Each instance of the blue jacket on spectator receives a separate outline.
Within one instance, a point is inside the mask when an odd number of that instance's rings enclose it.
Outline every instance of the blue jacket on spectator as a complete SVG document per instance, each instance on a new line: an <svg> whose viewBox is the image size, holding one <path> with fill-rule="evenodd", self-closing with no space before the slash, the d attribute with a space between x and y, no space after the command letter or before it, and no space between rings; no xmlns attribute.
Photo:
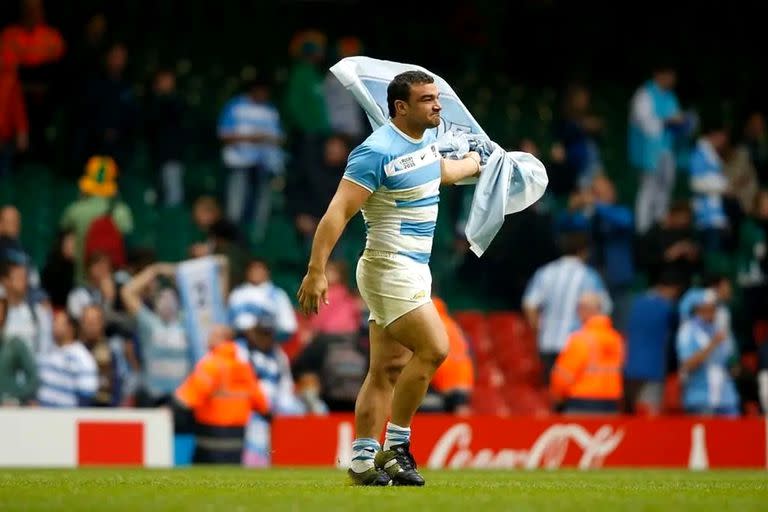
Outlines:
<svg viewBox="0 0 768 512"><path fill-rule="evenodd" d="M624 372L626 378L661 382L665 379L667 364L667 348L672 337L676 317L674 303L652 289L636 297L632 303L627 324L627 354Z"/></svg>

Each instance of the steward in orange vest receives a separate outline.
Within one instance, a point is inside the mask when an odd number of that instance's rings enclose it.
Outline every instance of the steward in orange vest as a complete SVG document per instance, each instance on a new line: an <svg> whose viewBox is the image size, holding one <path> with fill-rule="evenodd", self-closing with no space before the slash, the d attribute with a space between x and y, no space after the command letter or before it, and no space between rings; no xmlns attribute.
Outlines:
<svg viewBox="0 0 768 512"><path fill-rule="evenodd" d="M269 409L269 403L247 359L241 356L237 344L230 339L231 332L227 326L214 326L209 336L209 353L198 362L194 370L176 391L176 398L179 403L193 412L196 424L195 429L196 446L193 461L197 463L227 463L240 464L244 443L244 431L253 410L267 416Z"/></svg>
<svg viewBox="0 0 768 512"><path fill-rule="evenodd" d="M583 326L571 335L557 359L551 375L550 393L555 402L563 402L563 413L617 413L619 409L619 402L623 395L622 369L625 355L622 336L613 328L610 318L602 313L601 297L591 292L583 295L578 302L578 314Z"/></svg>

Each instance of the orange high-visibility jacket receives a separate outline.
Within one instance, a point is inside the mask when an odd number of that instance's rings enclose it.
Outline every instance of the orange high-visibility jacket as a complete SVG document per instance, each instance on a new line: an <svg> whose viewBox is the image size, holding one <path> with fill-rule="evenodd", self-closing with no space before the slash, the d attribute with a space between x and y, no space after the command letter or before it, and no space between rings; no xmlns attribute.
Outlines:
<svg viewBox="0 0 768 512"><path fill-rule="evenodd" d="M622 369L625 355L622 337L612 326L610 318L606 316L595 316L588 320L582 328L572 334L557 359L552 372L550 390L553 396L560 398L590 399L597 400L613 400L621 398L623 392Z"/></svg>
<svg viewBox="0 0 768 512"><path fill-rule="evenodd" d="M457 322L449 315L446 304L439 298L433 297L433 301L446 329L450 345L448 356L433 376L432 385L437 391L442 393L454 390L462 390L471 391L474 383L474 369L467 341Z"/></svg>
<svg viewBox="0 0 768 512"><path fill-rule="evenodd" d="M179 387L176 392L177 399L193 411L196 420L201 424L215 426L246 426L253 410L265 415L269 410L269 403L248 361L239 358L237 344L231 340L216 346L198 362L194 370Z"/></svg>

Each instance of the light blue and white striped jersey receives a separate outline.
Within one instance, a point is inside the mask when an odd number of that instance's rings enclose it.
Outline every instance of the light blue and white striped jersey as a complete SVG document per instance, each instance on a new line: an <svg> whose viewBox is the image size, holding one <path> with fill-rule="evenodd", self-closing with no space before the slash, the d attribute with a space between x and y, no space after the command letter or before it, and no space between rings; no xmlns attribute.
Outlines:
<svg viewBox="0 0 768 512"><path fill-rule="evenodd" d="M155 397L173 394L176 389L184 380L194 365L192 351L182 323L178 320L167 323L157 314L145 306L141 306L137 316L138 340L141 348L143 363L141 378L145 390Z"/></svg>
<svg viewBox="0 0 768 512"><path fill-rule="evenodd" d="M76 407L85 403L96 393L98 386L98 375L96 362L90 352L78 340L65 346L56 346L48 352L40 356L38 360L40 381L37 397L42 406L55 407Z"/></svg>
<svg viewBox="0 0 768 512"><path fill-rule="evenodd" d="M728 181L724 173L722 160L713 146L706 138L701 137L691 154L690 163L690 186L694 194L692 202L695 222L696 227L700 229L715 228L724 228L728 226L728 222L723 203L723 196L728 187Z"/></svg>
<svg viewBox="0 0 768 512"><path fill-rule="evenodd" d="M421 140L415 140L401 131L390 122L377 129L359 146L351 152L343 178L355 183L372 192L362 208L367 234L366 249L399 253L425 264L429 262L438 212L439 190L441 179L441 158L431 131L426 132Z"/></svg>
<svg viewBox="0 0 768 512"><path fill-rule="evenodd" d="M290 299L284 290L274 285L271 280L257 285L246 283L240 285L231 292L228 299L228 313L230 324L234 326L234 321L239 313L249 313L254 315L258 318L268 316L272 319L275 330L275 338L279 341L283 341L292 335L298 328L295 311Z"/></svg>
<svg viewBox="0 0 768 512"><path fill-rule="evenodd" d="M729 371L729 359L735 355L735 348L733 339L729 336L711 352L709 356L700 366L683 376L683 384L682 400L685 408L693 410L725 408L737 409L739 404L739 396ZM678 360L682 363L707 347L711 341L712 337L720 330L716 323L707 324L697 317L693 317L684 322L679 329L676 342Z"/></svg>
<svg viewBox="0 0 768 512"><path fill-rule="evenodd" d="M602 279L596 271L588 266L580 259L574 256L564 256L539 268L529 282L523 297L523 306L540 310L538 350L543 353L559 353L564 346L570 333L579 328L580 324L577 315L577 306L580 296L587 292L596 292L602 296L604 313L609 313L612 307L611 300Z"/></svg>
<svg viewBox="0 0 768 512"><path fill-rule="evenodd" d="M241 358L249 361L270 404L273 414L286 415L303 414L305 409L301 402L296 396L294 382L288 357L279 346L275 346L270 350L264 351L256 349L249 349L246 339L237 339Z"/></svg>
<svg viewBox="0 0 768 512"><path fill-rule="evenodd" d="M246 93L232 98L224 107L220 115L218 123L218 135L239 135L244 136L265 134L275 136L283 136L279 113L275 106L269 103L261 103L253 101ZM239 168L261 165L273 172L282 171L283 157L281 148L276 144L264 143L238 142L234 144L228 144L223 148L222 155L224 162L228 167Z"/></svg>

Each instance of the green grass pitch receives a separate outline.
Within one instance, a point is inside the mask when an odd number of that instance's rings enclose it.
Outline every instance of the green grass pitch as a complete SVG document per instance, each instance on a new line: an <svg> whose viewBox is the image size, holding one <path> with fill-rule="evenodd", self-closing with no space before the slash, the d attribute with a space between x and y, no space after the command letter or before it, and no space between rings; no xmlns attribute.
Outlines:
<svg viewBox="0 0 768 512"><path fill-rule="evenodd" d="M325 469L308 470L304 469L256 470L214 467L168 470L102 469L54 470L0 470L0 511L92 511L113 510L137 512L188 511L234 512L251 510L270 511L415 511L463 512L548 510L609 511L749 511L768 510L768 471L718 471L704 472L625 470L569 471L425 471L426 488L360 488L348 486L344 472Z"/></svg>

